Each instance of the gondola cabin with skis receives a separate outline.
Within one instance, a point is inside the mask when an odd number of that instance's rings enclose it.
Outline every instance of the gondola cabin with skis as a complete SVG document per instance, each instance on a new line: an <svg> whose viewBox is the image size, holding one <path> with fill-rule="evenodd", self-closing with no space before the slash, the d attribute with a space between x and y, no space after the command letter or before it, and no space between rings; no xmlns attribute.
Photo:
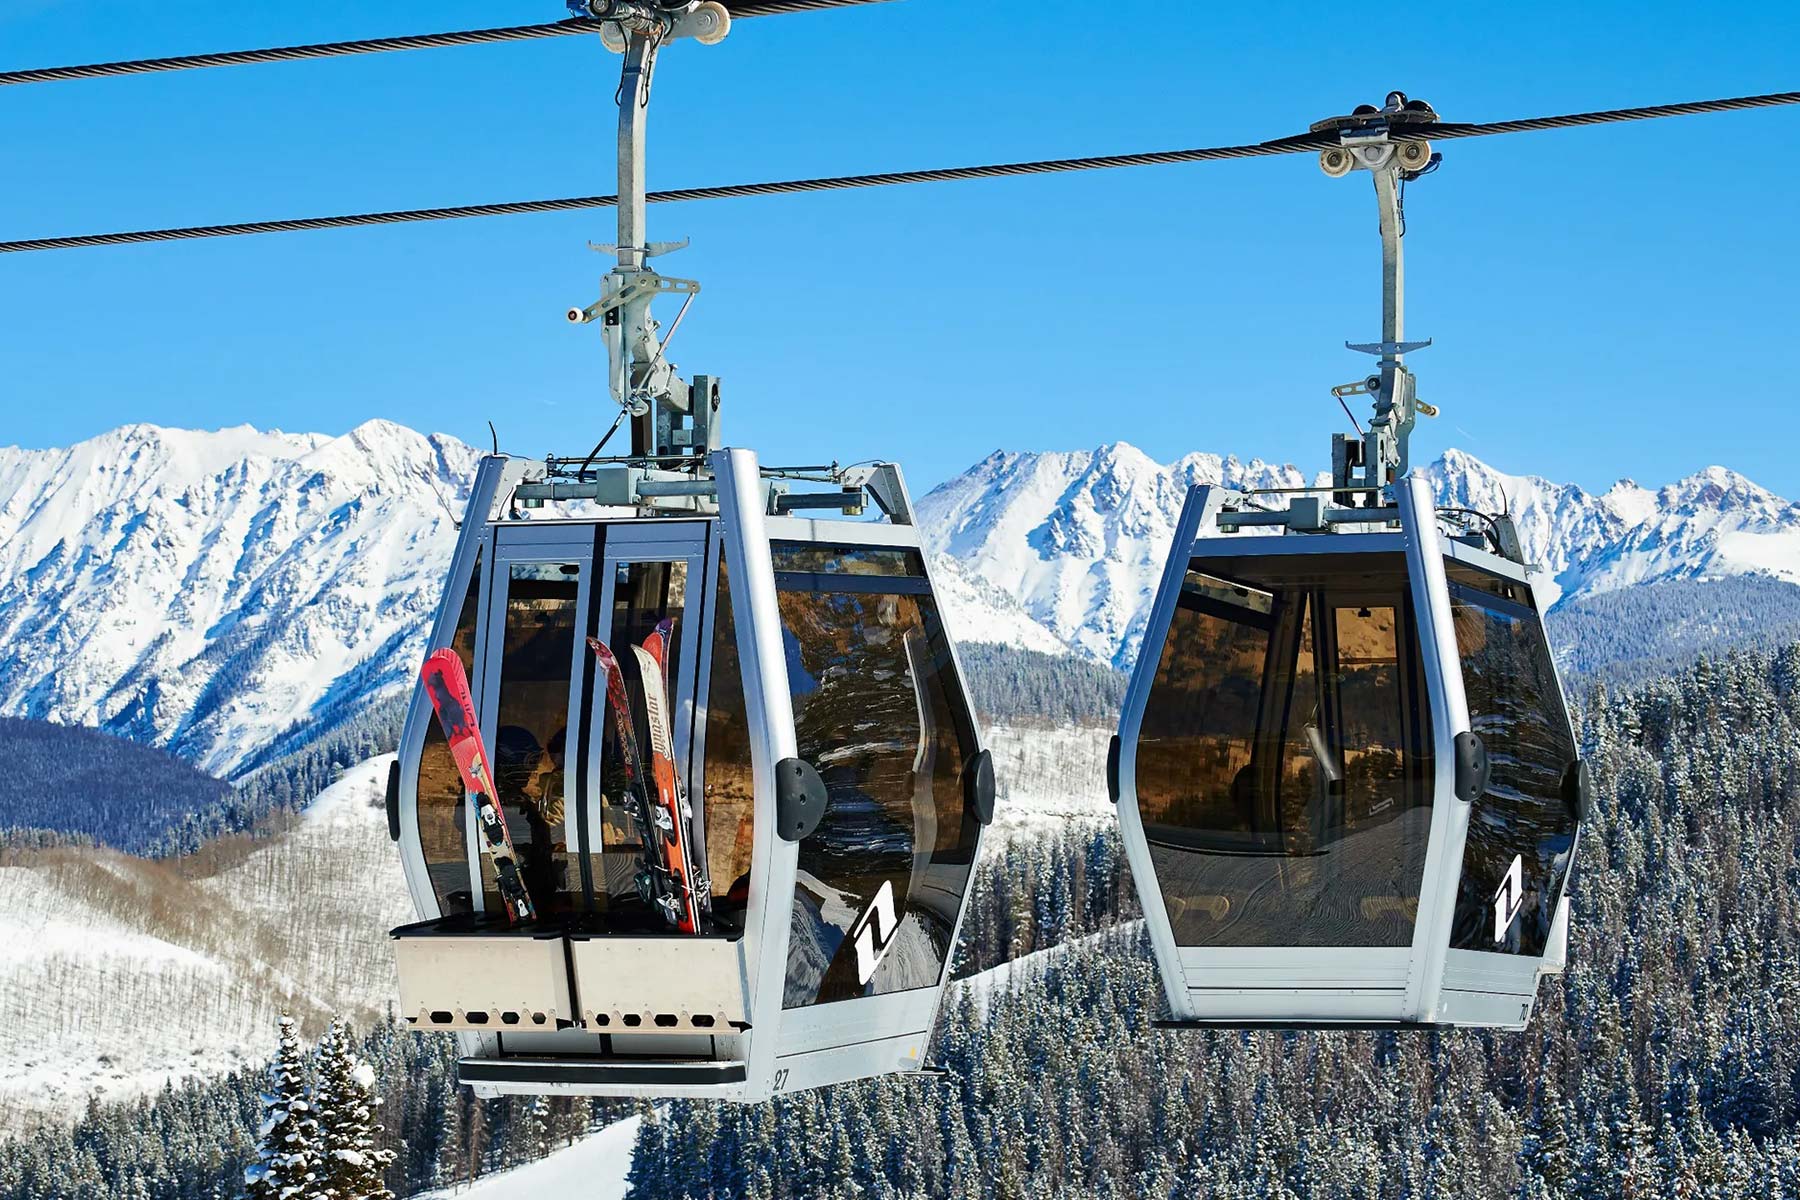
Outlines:
<svg viewBox="0 0 1800 1200"><path fill-rule="evenodd" d="M763 468L751 451L720 449L720 380L679 374L667 351L701 285L659 274L649 263L686 245L646 239L644 149L650 77L660 50L681 39L714 45L731 30L731 6L697 0L576 0L576 10L604 21L602 42L625 57L619 89L619 234L600 300L565 315L602 335L618 419L586 457L528 462L495 454L480 463L389 790L389 819L420 921L392 932L404 1020L420 1031L454 1031L462 1040L461 1078L479 1093L702 1097L746 1101L847 1080L923 1070L995 786L897 466ZM650 312L663 296L683 301L666 331ZM629 452L602 459L609 438L629 421Z"/></svg>
<svg viewBox="0 0 1800 1200"><path fill-rule="evenodd" d="M995 788L897 469L881 466L834 474L826 491L797 492L744 451L717 451L662 484L684 494L657 502L658 471L489 458L482 463L391 787L392 823L421 922L394 931L404 1019L417 1029L456 1031L465 1041L461 1077L483 1091L762 1098L780 1091L921 1068ZM594 510L613 485L635 489L638 503L559 517L558 507ZM865 506L887 521L844 519Z"/></svg>

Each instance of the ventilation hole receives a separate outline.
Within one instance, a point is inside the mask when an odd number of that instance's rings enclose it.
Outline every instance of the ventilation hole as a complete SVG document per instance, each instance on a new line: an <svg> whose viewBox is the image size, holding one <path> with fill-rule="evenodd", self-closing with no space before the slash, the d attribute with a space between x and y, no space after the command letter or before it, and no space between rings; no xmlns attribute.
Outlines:
<svg viewBox="0 0 1800 1200"><path fill-rule="evenodd" d="M695 1027L704 1028L710 1028L714 1026L715 1022L715 1018L710 1015L696 1015L690 1018L691 1022Z"/></svg>
<svg viewBox="0 0 1800 1200"><path fill-rule="evenodd" d="M546 1024L547 1020L546 1013L538 1012L532 1015L533 1024L542 1025Z"/></svg>
<svg viewBox="0 0 1800 1200"><path fill-rule="evenodd" d="M603 1013L595 1013L594 1020L597 1025L604 1027L609 1025L611 1020L610 1015Z"/></svg>
<svg viewBox="0 0 1800 1200"><path fill-rule="evenodd" d="M628 1027L636 1027L642 1024L642 1019L640 1015L636 1014L625 1014L622 1019L624 1024Z"/></svg>
<svg viewBox="0 0 1800 1200"><path fill-rule="evenodd" d="M439 1010L431 1013L430 1017L432 1024L448 1024L453 1023L454 1017L452 1013L448 1011Z"/></svg>
<svg viewBox="0 0 1800 1200"><path fill-rule="evenodd" d="M501 1013L501 1019L504 1024L511 1025L517 1025L520 1021L520 1014L513 1011L509 1011Z"/></svg>
<svg viewBox="0 0 1800 1200"><path fill-rule="evenodd" d="M467 1023L477 1025L485 1025L489 1020L488 1012L471 1011L464 1014L464 1018Z"/></svg>
<svg viewBox="0 0 1800 1200"><path fill-rule="evenodd" d="M409 1025L416 1025L419 1019L415 1016L407 1016L405 1019Z"/></svg>
<svg viewBox="0 0 1800 1200"><path fill-rule="evenodd" d="M667 1028L674 1027L679 1024L679 1017L674 1014L658 1014L655 1018L655 1023L658 1027Z"/></svg>

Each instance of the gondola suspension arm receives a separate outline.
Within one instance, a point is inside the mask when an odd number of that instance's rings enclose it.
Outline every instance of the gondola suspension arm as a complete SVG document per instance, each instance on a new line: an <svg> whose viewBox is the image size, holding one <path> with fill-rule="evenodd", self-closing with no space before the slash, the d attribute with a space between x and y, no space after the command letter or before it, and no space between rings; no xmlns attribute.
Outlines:
<svg viewBox="0 0 1800 1200"><path fill-rule="evenodd" d="M1415 378L1403 362L1405 354L1429 347L1431 340L1406 342L1404 328L1404 237L1403 184L1434 169L1440 159L1423 136L1438 119L1429 105L1392 91L1381 110L1365 105L1350 115L1314 123L1313 133L1335 133L1341 145L1320 152L1321 169L1335 179L1363 169L1372 175L1377 199L1382 250L1382 334L1379 343L1346 343L1347 348L1379 358L1376 372L1357 382L1333 388L1336 398L1364 394L1374 397L1374 416L1359 440L1340 433L1333 438L1333 481L1341 502L1348 502L1350 489L1366 494L1369 507L1383 503L1381 493L1409 470L1409 438L1419 413L1435 417L1437 409L1417 401Z"/></svg>
<svg viewBox="0 0 1800 1200"><path fill-rule="evenodd" d="M608 276L600 302L567 310L570 323L600 322L609 362L609 387L614 399L632 420L632 454L650 457L702 453L717 446L717 432L707 411L694 421L697 390L709 410L716 397L716 381L703 376L699 389L682 380L664 354L668 338L658 339L659 325L650 312L656 297L673 292L684 295L682 316L701 289L696 281L663 276L650 266L651 259L685 248L687 241L654 243L646 237L648 115L654 71L661 47L670 40L689 38L709 46L725 39L732 25L729 10L714 0L570 0L575 16L602 21L600 36L605 47L624 56L618 93L616 244L593 248L616 256L617 264Z"/></svg>

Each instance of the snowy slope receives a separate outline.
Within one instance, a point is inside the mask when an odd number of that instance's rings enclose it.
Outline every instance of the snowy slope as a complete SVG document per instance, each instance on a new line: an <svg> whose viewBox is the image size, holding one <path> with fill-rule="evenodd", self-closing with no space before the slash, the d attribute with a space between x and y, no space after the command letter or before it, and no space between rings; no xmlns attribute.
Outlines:
<svg viewBox="0 0 1800 1200"><path fill-rule="evenodd" d="M7 924L0 946L0 989L6 1018L0 1027L0 1129L46 1116L79 1114L90 1093L116 1099L156 1089L167 1078L213 1075L266 1060L277 1018L285 1008L313 1035L335 1014L367 1023L382 1015L397 989L385 931L412 918L398 861L386 836L385 813L380 804L389 756L356 767L318 798L293 828L260 843L227 839L200 860L150 861L105 851L56 850L0 865L0 910Z"/></svg>
<svg viewBox="0 0 1800 1200"><path fill-rule="evenodd" d="M481 1178L470 1185L420 1194L415 1200L529 1200L540 1197L555 1200L623 1200L629 1189L627 1178L641 1118L635 1116L613 1124L541 1160Z"/></svg>
<svg viewBox="0 0 1800 1200"><path fill-rule="evenodd" d="M476 453L459 443L376 420L337 438L235 429L209 433L130 425L62 451L0 450L0 713L97 727L175 751L204 769L223 774L247 763L277 734L299 721L327 719L408 676L452 546L450 508L460 511Z"/></svg>
<svg viewBox="0 0 1800 1200"><path fill-rule="evenodd" d="M1188 487L1203 482L1237 487L1292 486L1306 482L1298 468L1196 454L1164 466L1122 442L1089 452L1025 454L996 452L920 500L921 522L935 550L961 564L965 572L1012 596L1028 615L1085 656L1125 668L1134 660L1146 614ZM1601 495L1540 478L1502 473L1454 449L1423 470L1445 504L1514 513L1529 556L1554 579L1545 601L1591 596L1645 583L1761 574L1800 584L1800 507L1723 468L1713 467L1655 491L1625 479Z"/></svg>

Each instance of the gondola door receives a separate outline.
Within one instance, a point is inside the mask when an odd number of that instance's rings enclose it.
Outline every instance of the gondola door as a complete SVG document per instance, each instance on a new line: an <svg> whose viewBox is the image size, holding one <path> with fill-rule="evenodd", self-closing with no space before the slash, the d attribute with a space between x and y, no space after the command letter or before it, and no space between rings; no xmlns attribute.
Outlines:
<svg viewBox="0 0 1800 1200"><path fill-rule="evenodd" d="M605 643L619 664L642 768L650 771L654 738L645 687L665 693L663 705L677 775L694 817L682 834L703 914L711 899L706 877L704 796L694 784L695 719L707 598L713 594L708 569L708 523L660 520L602 526L596 607L588 616L585 635ZM590 657L594 677L582 723L588 734L583 764L584 821L594 855L594 903L606 933L669 933L667 919L647 908L637 883L644 861L643 833L624 770L619 715L609 708L607 683ZM668 644L661 654L667 682L651 680L652 642L660 629Z"/></svg>
<svg viewBox="0 0 1800 1200"><path fill-rule="evenodd" d="M493 765L496 791L530 891L541 917L556 917L588 910L591 905L591 847L577 815L574 771L570 770L571 731L578 730L585 676L585 647L579 634L585 624L592 587L594 547L592 526L512 525L498 527L489 586L477 701ZM491 865L478 852L471 827L469 851L484 884L477 897L478 911L494 911L498 906Z"/></svg>

